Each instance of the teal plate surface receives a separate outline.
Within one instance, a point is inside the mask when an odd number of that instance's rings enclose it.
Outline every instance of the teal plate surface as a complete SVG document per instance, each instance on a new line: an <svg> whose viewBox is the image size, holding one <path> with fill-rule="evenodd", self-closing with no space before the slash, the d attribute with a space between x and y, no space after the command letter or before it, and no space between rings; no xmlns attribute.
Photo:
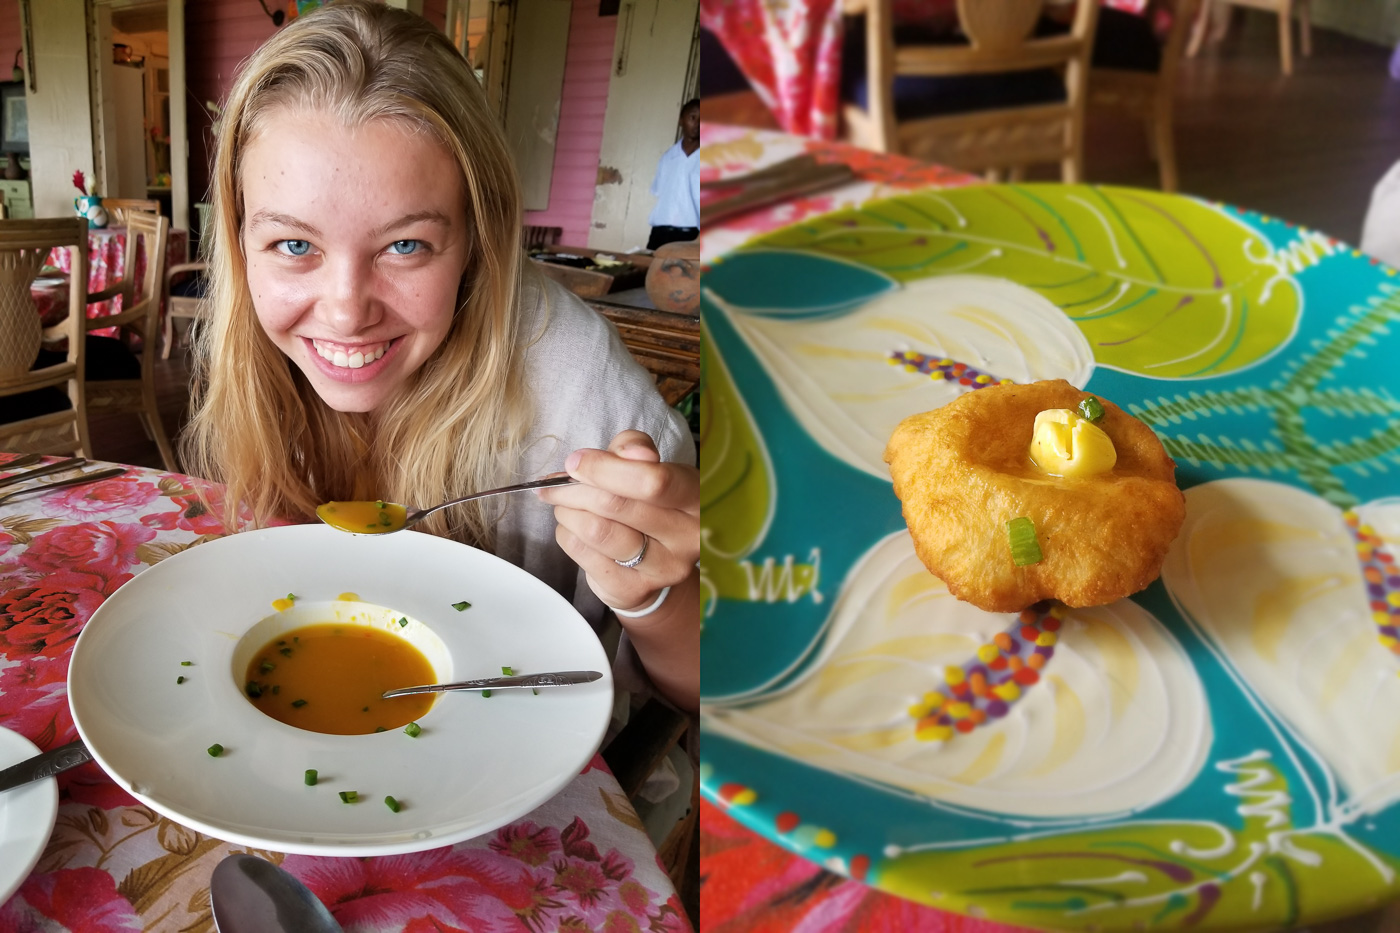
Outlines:
<svg viewBox="0 0 1400 933"><path fill-rule="evenodd" d="M911 900L1024 926L1098 930L1186 927L1228 929L1304 924L1359 911L1400 893L1400 546L1400 384L1395 271L1322 234L1230 207L1142 190L1027 184L919 192L814 219L763 237L705 267L702 306L703 793L748 827L825 866ZM993 615L954 599L916 558L881 453L897 422L991 383L1062 378L1119 404L1154 429L1175 461L1188 515L1158 580L1134 598L1092 609Z"/></svg>

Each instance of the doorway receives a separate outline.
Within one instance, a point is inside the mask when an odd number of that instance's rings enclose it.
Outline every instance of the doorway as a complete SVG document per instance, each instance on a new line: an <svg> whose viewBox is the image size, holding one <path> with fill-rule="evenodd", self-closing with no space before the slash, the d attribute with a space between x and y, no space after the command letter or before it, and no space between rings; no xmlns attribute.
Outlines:
<svg viewBox="0 0 1400 933"><path fill-rule="evenodd" d="M174 226L188 229L187 167L174 154L184 152L183 61L183 3L177 0L95 0L90 33L90 51L95 100L101 103L94 110L94 167L104 193L111 197L155 200Z"/></svg>

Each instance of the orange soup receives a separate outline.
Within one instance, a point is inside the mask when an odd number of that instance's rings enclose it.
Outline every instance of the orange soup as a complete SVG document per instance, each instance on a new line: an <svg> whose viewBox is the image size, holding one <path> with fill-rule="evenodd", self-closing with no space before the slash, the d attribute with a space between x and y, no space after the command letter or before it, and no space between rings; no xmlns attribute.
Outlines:
<svg viewBox="0 0 1400 933"><path fill-rule="evenodd" d="M327 524L339 530L363 534L380 534L399 530L405 526L407 509L399 504L380 501L333 501L318 506L316 510L318 517Z"/></svg>
<svg viewBox="0 0 1400 933"><path fill-rule="evenodd" d="M382 699L385 690L434 682L435 674L428 660L408 641L384 630L357 625L329 623L304 626L285 633L259 650L248 666L244 692L255 706L268 715L293 727L330 734L364 734L399 728L425 715L437 695L431 694Z"/></svg>

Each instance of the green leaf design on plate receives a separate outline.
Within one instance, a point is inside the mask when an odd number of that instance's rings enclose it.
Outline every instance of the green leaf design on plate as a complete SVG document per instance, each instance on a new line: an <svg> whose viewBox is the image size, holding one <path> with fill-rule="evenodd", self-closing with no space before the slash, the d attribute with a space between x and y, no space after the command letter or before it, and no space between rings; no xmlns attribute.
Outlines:
<svg viewBox="0 0 1400 933"><path fill-rule="evenodd" d="M1288 778L1258 753L1217 766L1226 774L1224 791L1240 799L1241 827L1193 822L1121 825L1093 831L1043 835L978 851L943 849L901 854L879 866L878 887L928 905L1026 926L1071 930L1193 928L1230 929L1294 927L1300 915L1300 891L1307 891L1309 917L1346 912L1375 890L1378 879L1394 887L1397 862L1346 836L1344 830L1316 831L1292 826Z"/></svg>
<svg viewBox="0 0 1400 933"><path fill-rule="evenodd" d="M764 538L773 515L775 490L771 460L750 412L739 395L726 366L716 352L707 329L702 322L701 379L705 389L700 395L701 497L702 518L701 549L702 597L708 609L716 598L744 600L796 597L811 589L817 578L816 568L808 564L777 565L770 559L759 569L745 559Z"/></svg>
<svg viewBox="0 0 1400 933"><path fill-rule="evenodd" d="M1292 277L1317 253L1336 250L1321 234L1303 233L1285 249L1275 249L1258 230L1201 200L1140 190L1081 185L987 185L948 190L928 190L817 218L754 241L750 248L807 250L867 266L902 282L954 272L1008 278L1040 293L1060 307L1084 333L1099 364L1154 378L1200 378L1240 371L1280 349L1295 330L1301 313L1300 291Z"/></svg>

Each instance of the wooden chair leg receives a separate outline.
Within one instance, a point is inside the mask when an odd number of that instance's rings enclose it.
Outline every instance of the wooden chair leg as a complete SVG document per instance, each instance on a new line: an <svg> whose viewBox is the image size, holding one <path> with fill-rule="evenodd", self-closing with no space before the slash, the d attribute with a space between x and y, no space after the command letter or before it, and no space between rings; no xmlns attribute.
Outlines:
<svg viewBox="0 0 1400 933"><path fill-rule="evenodd" d="M1159 168L1162 192L1173 193L1178 190L1178 177L1174 145L1174 130L1171 109L1159 106L1152 122L1155 147Z"/></svg>
<svg viewBox="0 0 1400 933"><path fill-rule="evenodd" d="M1077 184L1082 182L1083 178L1082 153L1077 151L1063 158L1061 165L1063 182L1069 184Z"/></svg>
<svg viewBox="0 0 1400 933"><path fill-rule="evenodd" d="M163 345L161 359L169 359L174 337L173 315L167 310L163 317L162 328Z"/></svg>
<svg viewBox="0 0 1400 933"><path fill-rule="evenodd" d="M1280 7L1278 15L1281 63L1282 73L1286 75L1292 75L1292 4L1288 2L1283 2Z"/></svg>
<svg viewBox="0 0 1400 933"><path fill-rule="evenodd" d="M1310 0L1299 0L1300 45L1303 56L1310 57L1312 53L1310 12Z"/></svg>
<svg viewBox="0 0 1400 933"><path fill-rule="evenodd" d="M143 387L143 406L142 419L150 436L154 439L166 470L172 472L178 471L178 465L172 448L166 435L160 415L154 385L148 384Z"/></svg>
<svg viewBox="0 0 1400 933"><path fill-rule="evenodd" d="M1210 27L1212 8L1215 0L1203 0L1198 12L1196 20L1193 26L1187 52L1188 57L1194 57L1198 54Z"/></svg>

